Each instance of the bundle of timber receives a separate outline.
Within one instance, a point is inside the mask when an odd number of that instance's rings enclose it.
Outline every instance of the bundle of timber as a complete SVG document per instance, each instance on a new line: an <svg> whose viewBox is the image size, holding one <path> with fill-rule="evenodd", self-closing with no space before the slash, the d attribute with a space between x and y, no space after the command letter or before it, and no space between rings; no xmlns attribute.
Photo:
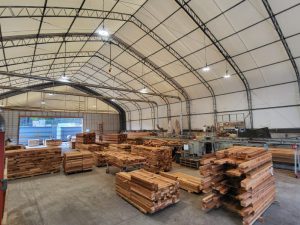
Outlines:
<svg viewBox="0 0 300 225"><path fill-rule="evenodd" d="M294 161L295 155L295 150L293 149L274 148L269 148L269 150L272 154L272 156L273 162L277 163L281 163L294 164L295 160Z"/></svg>
<svg viewBox="0 0 300 225"><path fill-rule="evenodd" d="M148 140L144 140L144 145L149 146L158 146L156 147L164 146L168 146L172 147L177 146L182 146L186 143L182 140L176 139L172 140L156 139L152 139Z"/></svg>
<svg viewBox="0 0 300 225"><path fill-rule="evenodd" d="M24 149L12 150L5 152L5 155L8 159L8 179L16 178L20 178L38 175L58 172L60 171L61 161L62 160L61 153L61 148L55 147L46 147L44 148L30 149L26 150Z"/></svg>
<svg viewBox="0 0 300 225"><path fill-rule="evenodd" d="M206 185L213 191L202 200L202 205L203 209L207 210L218 207L222 205L231 210L239 214L243 219L243 224L248 225L253 224L275 200L275 181L272 168L272 154L262 148L252 147L232 147L230 149L219 151L214 155L201 161L200 173L205 180L206 178Z"/></svg>
<svg viewBox="0 0 300 225"><path fill-rule="evenodd" d="M201 193L202 191L202 179L198 177L193 176L179 172L172 173L160 172L160 175L168 178L174 180L178 180L179 182L180 188L185 190L189 192L197 193Z"/></svg>
<svg viewBox="0 0 300 225"><path fill-rule="evenodd" d="M102 141L105 143L115 144L119 144L125 142L126 142L127 138L127 135L125 134L120 134L116 133L114 134L106 134L102 135Z"/></svg>
<svg viewBox="0 0 300 225"><path fill-rule="evenodd" d="M24 145L8 145L6 146L5 147L5 151L16 150L21 149L25 149Z"/></svg>
<svg viewBox="0 0 300 225"><path fill-rule="evenodd" d="M76 151L71 151L73 152L68 152L64 153L63 167L66 174L78 172L87 171L92 170L94 164L94 160L93 155L91 152L87 151L80 151L82 152Z"/></svg>
<svg viewBox="0 0 300 225"><path fill-rule="evenodd" d="M105 152L105 155L109 164L120 168L124 168L126 167L144 164L146 160L144 157L139 156L130 154L130 153L123 151L125 152L113 151L109 151Z"/></svg>
<svg viewBox="0 0 300 225"><path fill-rule="evenodd" d="M128 151L129 153L131 150L131 145L129 144L125 144L126 143L122 144L109 144L109 149L114 150Z"/></svg>
<svg viewBox="0 0 300 225"><path fill-rule="evenodd" d="M94 165L98 167L106 166L107 161L107 157L106 153L108 152L105 151L93 151L95 152L91 152L93 153L94 161Z"/></svg>
<svg viewBox="0 0 300 225"><path fill-rule="evenodd" d="M123 172L117 173L116 178L116 190L117 194L126 200L134 206L144 213L154 213L167 207L168 206L179 202L179 185L178 181L166 178L159 175L148 172L144 170L137 170L129 173Z"/></svg>
<svg viewBox="0 0 300 225"><path fill-rule="evenodd" d="M132 139L130 140L136 139L140 139L147 136L156 136L156 134L152 132L127 132L127 139Z"/></svg>
<svg viewBox="0 0 300 225"><path fill-rule="evenodd" d="M58 139L53 139L51 140L45 140L45 145L49 147L54 146L60 146L62 143L62 141Z"/></svg>
<svg viewBox="0 0 300 225"><path fill-rule="evenodd" d="M76 148L80 151L91 151L89 152L99 151L103 150L103 147L101 145L95 144L84 144L76 143Z"/></svg>
<svg viewBox="0 0 300 225"><path fill-rule="evenodd" d="M80 133L76 134L76 143L81 144L94 144L96 139L96 134L93 132L86 132L84 133Z"/></svg>
<svg viewBox="0 0 300 225"><path fill-rule="evenodd" d="M154 173L157 173L161 171L165 171L166 172L171 170L172 168L172 149L169 147L164 146L160 147L153 147L141 145L133 145L131 151L132 154L143 156L146 158L146 163L144 167L147 170Z"/></svg>

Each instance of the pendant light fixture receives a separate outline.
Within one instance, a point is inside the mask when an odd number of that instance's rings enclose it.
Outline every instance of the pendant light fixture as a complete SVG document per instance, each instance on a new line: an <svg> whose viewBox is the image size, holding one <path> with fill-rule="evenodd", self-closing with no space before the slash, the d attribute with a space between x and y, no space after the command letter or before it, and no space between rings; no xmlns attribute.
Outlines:
<svg viewBox="0 0 300 225"><path fill-rule="evenodd" d="M109 68L109 72L110 74L112 70L111 63L112 65L111 61L112 63L111 54L112 51L111 46L111 41L109 42L110 50L110 60L109 65L110 63Z"/></svg>
<svg viewBox="0 0 300 225"><path fill-rule="evenodd" d="M139 92L143 94L147 94L149 92L147 87L144 85L144 86ZM142 62L141 61L142 65L142 76L141 77L145 76L144 75L144 63Z"/></svg>
<svg viewBox="0 0 300 225"><path fill-rule="evenodd" d="M207 64L207 54L206 39L206 34L205 33L207 28L205 28L204 33L204 45L205 59L205 67L202 68L203 71L206 72L210 71L210 68Z"/></svg>
<svg viewBox="0 0 300 225"><path fill-rule="evenodd" d="M69 82L69 79L66 75L66 44L67 44L65 40L65 49L63 50L65 50L64 65L64 71L62 75L59 79L59 81L64 82Z"/></svg>
<svg viewBox="0 0 300 225"><path fill-rule="evenodd" d="M225 75L223 77L226 79L230 78L231 76L227 67L227 60L226 63L226 68Z"/></svg>
<svg viewBox="0 0 300 225"><path fill-rule="evenodd" d="M105 20L103 20L102 27L98 32L99 35L104 37L108 37L109 36L109 32L105 29ZM104 12L104 1L106 0L102 0L103 5L102 3L102 7Z"/></svg>

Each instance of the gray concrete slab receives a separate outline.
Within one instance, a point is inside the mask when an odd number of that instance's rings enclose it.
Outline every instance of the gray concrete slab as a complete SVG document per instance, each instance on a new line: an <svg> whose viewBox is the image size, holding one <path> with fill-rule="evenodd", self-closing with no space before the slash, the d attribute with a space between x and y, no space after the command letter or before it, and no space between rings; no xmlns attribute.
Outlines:
<svg viewBox="0 0 300 225"><path fill-rule="evenodd" d="M189 193L181 190L181 201L175 205L167 208L153 215L145 215L132 206L117 195L114 190L114 174L105 174L105 168L96 168L91 172L68 175L60 174L45 175L41 176L9 181L9 190L7 199L8 219L8 225L155 225L237 225L241 224L241 220L233 214L223 209L214 210L208 213L203 212L200 207L200 201L203 196ZM300 225L300 181L281 171L276 171L277 185L277 198L280 204L273 204L264 215L264 225ZM185 172L192 175L198 175L198 171L193 169L182 167L176 165L173 171L178 171ZM257 221L256 225L261 223Z"/></svg>

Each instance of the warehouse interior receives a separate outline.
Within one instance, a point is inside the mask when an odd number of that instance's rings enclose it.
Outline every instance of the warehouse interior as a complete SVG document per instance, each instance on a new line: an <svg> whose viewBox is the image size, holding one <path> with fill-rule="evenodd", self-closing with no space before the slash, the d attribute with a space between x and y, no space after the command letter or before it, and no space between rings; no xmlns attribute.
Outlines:
<svg viewBox="0 0 300 225"><path fill-rule="evenodd" d="M300 196L300 60L300 28L297 23L300 17L300 0L201 0L27 0L1 0L0 5L0 213L1 225L72 225L173 224L191 224L195 225L222 224L265 225L299 224Z"/></svg>

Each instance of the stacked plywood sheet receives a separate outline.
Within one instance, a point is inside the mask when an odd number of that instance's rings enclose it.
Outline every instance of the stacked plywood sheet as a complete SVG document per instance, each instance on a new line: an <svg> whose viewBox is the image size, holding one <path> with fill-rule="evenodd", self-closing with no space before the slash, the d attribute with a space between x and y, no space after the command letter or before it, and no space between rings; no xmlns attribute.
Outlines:
<svg viewBox="0 0 300 225"><path fill-rule="evenodd" d="M274 148L270 148L269 150L272 154L272 156L273 162L278 163L294 164L295 150L293 149Z"/></svg>
<svg viewBox="0 0 300 225"><path fill-rule="evenodd" d="M154 213L165 208L170 205L177 203L179 200L179 185L178 181L166 178L159 175L148 172L144 170L138 170L131 172L127 173L123 172L117 173L116 178L116 191L118 195L119 195L137 208L144 213Z"/></svg>
<svg viewBox="0 0 300 225"><path fill-rule="evenodd" d="M94 164L94 160L93 155L91 152L87 151L80 151L82 152L76 151L71 151L73 152L68 152L64 153L64 158L63 165L64 171L66 174L78 172L87 171L92 170Z"/></svg>
<svg viewBox="0 0 300 225"><path fill-rule="evenodd" d="M131 150L131 145L129 144L124 143L122 144L109 144L109 148L110 150L114 150L119 151L117 150L122 151L126 151L130 152Z"/></svg>
<svg viewBox="0 0 300 225"><path fill-rule="evenodd" d="M76 143L81 144L94 144L96 139L96 134L93 132L86 132L84 133L80 133L76 134Z"/></svg>
<svg viewBox="0 0 300 225"><path fill-rule="evenodd" d="M178 172L172 173L160 172L160 176L161 175L170 179L179 181L180 188L185 190L189 192L197 193L201 193L202 191L202 179L198 177L192 176L184 173Z"/></svg>
<svg viewBox="0 0 300 225"><path fill-rule="evenodd" d="M106 134L102 135L102 141L105 143L115 144L119 144L125 142L126 142L127 138L127 134L120 134L117 133L113 134Z"/></svg>
<svg viewBox="0 0 300 225"><path fill-rule="evenodd" d="M146 159L143 157L135 155L133 155L127 152L111 151L106 151L105 154L107 161L109 164L117 167L122 168L138 165L141 165L145 163Z"/></svg>
<svg viewBox="0 0 300 225"><path fill-rule="evenodd" d="M54 146L60 146L62 143L62 141L58 139L53 139L51 140L45 140L45 145L49 147Z"/></svg>
<svg viewBox="0 0 300 225"><path fill-rule="evenodd" d="M60 171L61 161L62 160L61 153L61 149L57 147L49 147L45 148L29 149L27 150L23 149L15 150L11 150L6 152L4 156L8 158L8 179L26 177L44 174L58 172Z"/></svg>
<svg viewBox="0 0 300 225"><path fill-rule="evenodd" d="M99 151L103 150L103 147L101 145L95 144L82 144L76 143L76 148L80 151L91 151L89 152Z"/></svg>
<svg viewBox="0 0 300 225"><path fill-rule="evenodd" d="M133 145L132 148L131 153L137 155L144 156L146 159L146 163L144 167L144 169L145 169L151 172L157 173L161 171L165 171L166 172L171 170L172 166L172 149L169 147L164 146L160 147L153 147L141 145Z"/></svg>
<svg viewBox="0 0 300 225"><path fill-rule="evenodd" d="M272 157L271 153L266 151L262 148L250 147L234 147L229 149L217 152L214 156L207 158L201 162L200 173L206 179L212 190L212 192L202 200L202 205L204 209L211 209L222 205L229 209L239 214L243 219L243 225L252 225L275 200L275 181L272 168Z"/></svg>
<svg viewBox="0 0 300 225"><path fill-rule="evenodd" d="M149 146L154 146L158 147L163 146L168 146L172 147L177 146L183 146L185 142L181 140L177 139L172 140L160 139L152 139L148 140L144 140L144 145Z"/></svg>

